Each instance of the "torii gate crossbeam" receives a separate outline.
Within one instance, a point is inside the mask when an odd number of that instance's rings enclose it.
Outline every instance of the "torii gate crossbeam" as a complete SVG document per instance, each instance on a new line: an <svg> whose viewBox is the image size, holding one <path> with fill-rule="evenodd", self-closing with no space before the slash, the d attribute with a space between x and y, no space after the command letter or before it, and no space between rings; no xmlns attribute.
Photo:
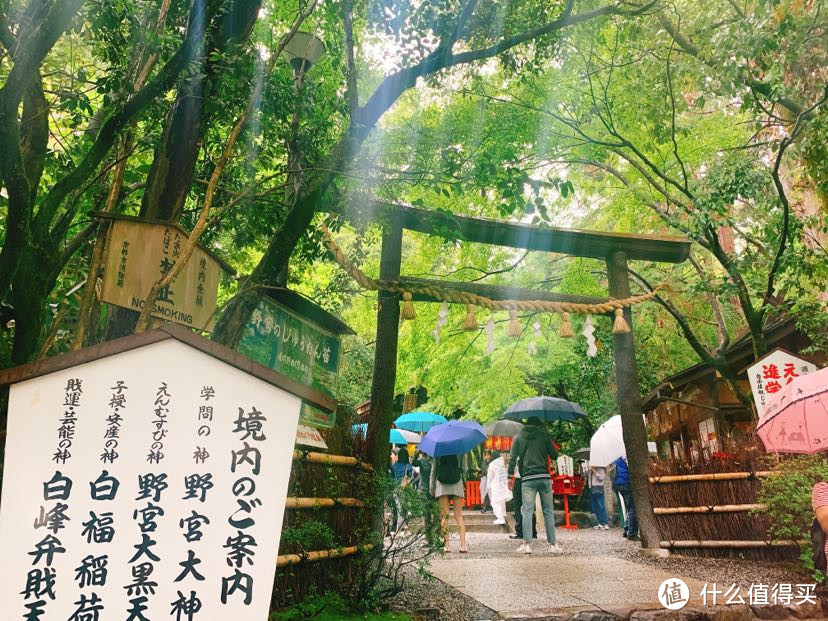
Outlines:
<svg viewBox="0 0 828 621"><path fill-rule="evenodd" d="M452 239L601 259L606 261L610 298L621 299L630 296L628 260L681 263L689 256L691 241L677 237L635 235L543 227L456 215L391 204L377 204L389 222L382 239L379 279L392 281L400 279L403 229L407 229ZM621 419L643 547L658 548L660 538L648 491L648 456L645 427L643 422L636 361L631 308L624 308L624 316L631 331L613 336L616 382L616 401ZM371 462L381 472L388 458L387 438L392 422L398 348L398 334L400 314L399 294L379 290L375 357L369 418L368 448Z"/></svg>

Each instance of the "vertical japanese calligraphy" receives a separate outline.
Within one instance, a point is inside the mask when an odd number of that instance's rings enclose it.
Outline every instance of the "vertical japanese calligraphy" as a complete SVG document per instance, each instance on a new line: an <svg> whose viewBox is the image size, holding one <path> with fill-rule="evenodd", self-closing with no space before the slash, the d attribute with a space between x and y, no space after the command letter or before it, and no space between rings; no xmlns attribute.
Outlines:
<svg viewBox="0 0 828 621"><path fill-rule="evenodd" d="M5 560L0 566L0 609L4 620L41 621L52 619L71 621L207 621L220 618L266 621L301 399L176 340L154 343L17 384L11 387L5 470L0 518L0 542ZM58 444L40 441L44 422L59 424Z"/></svg>

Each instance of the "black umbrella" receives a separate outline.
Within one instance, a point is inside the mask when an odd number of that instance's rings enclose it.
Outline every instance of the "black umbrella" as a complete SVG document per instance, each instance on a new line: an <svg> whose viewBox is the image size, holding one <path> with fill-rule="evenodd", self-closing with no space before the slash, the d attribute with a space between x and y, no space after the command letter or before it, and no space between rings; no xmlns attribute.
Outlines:
<svg viewBox="0 0 828 621"><path fill-rule="evenodd" d="M575 451L573 458L577 460L589 460L590 452L590 447L582 447Z"/></svg>
<svg viewBox="0 0 828 621"><path fill-rule="evenodd" d="M545 422L557 420L574 421L581 418L587 418L586 414L578 404L561 398L542 396L520 400L513 404L505 413L503 417L514 420L524 420L532 417L536 417Z"/></svg>
<svg viewBox="0 0 828 621"><path fill-rule="evenodd" d="M519 434L524 425L518 422L511 420L499 420L487 424L483 427L485 432L488 437L496 436L501 437L513 437Z"/></svg>

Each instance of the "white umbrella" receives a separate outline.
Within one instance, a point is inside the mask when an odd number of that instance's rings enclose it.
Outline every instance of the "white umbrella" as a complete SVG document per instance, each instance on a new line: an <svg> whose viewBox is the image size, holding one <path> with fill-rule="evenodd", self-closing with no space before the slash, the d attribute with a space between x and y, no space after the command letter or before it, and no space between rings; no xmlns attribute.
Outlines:
<svg viewBox="0 0 828 621"><path fill-rule="evenodd" d="M623 439L621 415L615 415L601 425L591 438L590 445L589 463L594 466L605 467L620 457L626 457L626 450ZM648 452L655 454L657 450L655 442L648 442Z"/></svg>
<svg viewBox="0 0 828 621"><path fill-rule="evenodd" d="M418 444L421 440L421 436L414 432L402 429L390 429L390 444Z"/></svg>

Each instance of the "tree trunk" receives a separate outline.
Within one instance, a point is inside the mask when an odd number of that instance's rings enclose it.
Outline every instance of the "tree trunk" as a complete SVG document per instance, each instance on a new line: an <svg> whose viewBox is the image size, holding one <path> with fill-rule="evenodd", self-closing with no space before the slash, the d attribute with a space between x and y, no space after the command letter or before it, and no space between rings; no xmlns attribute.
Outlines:
<svg viewBox="0 0 828 621"><path fill-rule="evenodd" d="M646 429L644 425L636 361L631 308L624 308L624 317L630 329L627 333L613 335L616 382L616 397L618 409L622 422L623 437L626 450L635 507L643 548L659 548L660 536L649 493L649 458L647 446ZM626 256L624 252L616 252L607 261L607 268L610 296L617 299L629 297L630 290Z"/></svg>
<svg viewBox="0 0 828 621"><path fill-rule="evenodd" d="M368 418L367 447L367 457L377 473L383 473L387 468L390 447L388 439L393 419L393 407L397 362L400 313L400 294L379 290L374 363L370 407ZM393 280L399 277L401 268L402 228L396 218L392 218L388 229L383 236L380 264L380 279Z"/></svg>

